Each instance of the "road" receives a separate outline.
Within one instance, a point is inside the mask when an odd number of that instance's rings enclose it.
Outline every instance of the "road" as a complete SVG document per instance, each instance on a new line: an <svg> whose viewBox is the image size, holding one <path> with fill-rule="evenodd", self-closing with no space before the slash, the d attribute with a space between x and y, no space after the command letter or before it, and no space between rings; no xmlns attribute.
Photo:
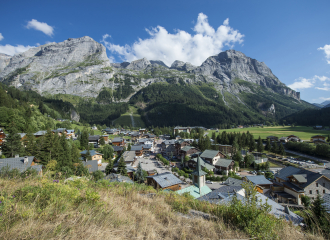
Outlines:
<svg viewBox="0 0 330 240"><path fill-rule="evenodd" d="M131 112L130 114L132 125L132 127L136 127L135 126L134 118Z"/></svg>

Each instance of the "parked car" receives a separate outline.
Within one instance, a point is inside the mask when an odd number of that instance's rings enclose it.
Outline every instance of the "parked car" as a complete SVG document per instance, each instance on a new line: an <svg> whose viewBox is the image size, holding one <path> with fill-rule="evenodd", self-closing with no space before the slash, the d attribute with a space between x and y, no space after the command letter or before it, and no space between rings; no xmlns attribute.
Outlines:
<svg viewBox="0 0 330 240"><path fill-rule="evenodd" d="M235 173L235 175L240 176L240 173Z"/></svg>
<svg viewBox="0 0 330 240"><path fill-rule="evenodd" d="M213 184L213 182L209 180L207 180L206 183L211 184Z"/></svg>

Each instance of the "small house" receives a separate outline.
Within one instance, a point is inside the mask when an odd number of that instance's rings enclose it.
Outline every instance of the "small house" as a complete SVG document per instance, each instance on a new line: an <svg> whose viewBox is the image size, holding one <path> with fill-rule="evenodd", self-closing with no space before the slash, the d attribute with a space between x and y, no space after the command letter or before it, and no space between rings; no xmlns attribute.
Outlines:
<svg viewBox="0 0 330 240"><path fill-rule="evenodd" d="M102 162L103 156L104 155L100 153L95 151L96 150L91 150L90 149L89 154L91 157L91 159L90 160L97 161L98 164L101 164ZM87 157L88 159L88 150L83 150L85 151L80 152L81 156L82 156L83 160L88 160Z"/></svg>
<svg viewBox="0 0 330 240"><path fill-rule="evenodd" d="M33 156L26 156L22 157L16 156L13 158L8 158L0 159L0 173L2 169L2 168L7 167L9 168L9 170L17 169L21 172L23 172L29 168L35 169L41 176L42 172L42 165L38 165L39 161Z"/></svg>
<svg viewBox="0 0 330 240"><path fill-rule="evenodd" d="M147 183L152 186L156 189L164 189L162 190L168 189L174 191L180 190L181 188L182 181L171 173L161 173L163 174L159 174L148 176L147 179Z"/></svg>
<svg viewBox="0 0 330 240"><path fill-rule="evenodd" d="M235 164L234 160L228 159L219 159L215 164L215 168L217 173L224 172L227 176L229 172L229 171L233 171L234 169L234 164Z"/></svg>
<svg viewBox="0 0 330 240"><path fill-rule="evenodd" d="M221 158L225 158L225 155L220 152L221 151L213 150L206 150L199 156L202 158L206 161L212 165L216 165L214 164Z"/></svg>
<svg viewBox="0 0 330 240"><path fill-rule="evenodd" d="M112 145L115 146L125 146L125 140L122 138L114 138L112 141Z"/></svg>

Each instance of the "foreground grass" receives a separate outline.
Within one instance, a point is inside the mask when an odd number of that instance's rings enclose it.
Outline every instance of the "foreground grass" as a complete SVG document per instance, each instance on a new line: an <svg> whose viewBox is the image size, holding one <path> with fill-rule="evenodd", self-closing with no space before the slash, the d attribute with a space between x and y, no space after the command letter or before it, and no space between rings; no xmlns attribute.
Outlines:
<svg viewBox="0 0 330 240"><path fill-rule="evenodd" d="M266 139L267 136L272 136L283 137L291 135L295 135L304 140L310 140L312 136L317 135L329 136L330 132L328 131L320 130L316 130L311 127L298 126L294 127L286 126L285 127L281 126L277 126L275 127L255 127L239 129L237 128L233 129L219 130L219 134L223 131L230 132L241 132L241 133L249 131L253 135L255 139L259 139L259 135L262 139ZM211 137L213 131L209 131L209 132L208 136Z"/></svg>
<svg viewBox="0 0 330 240"><path fill-rule="evenodd" d="M104 181L94 183L85 179L64 183L63 181L55 182L51 179L0 179L0 239L131 239L135 238L140 239L246 239L253 236L259 239L323 239L319 237L303 234L300 229L268 215L271 221L266 220L264 215L251 222L246 222L247 218L235 220L235 211L245 211L237 207L231 208L229 212L223 207L195 200L190 197L162 193L144 185L119 183L111 183ZM186 213L191 208L211 213L218 216L218 220L210 221L199 218L184 218L176 212ZM256 227L248 228L251 224ZM155 194L151 197L146 194Z"/></svg>

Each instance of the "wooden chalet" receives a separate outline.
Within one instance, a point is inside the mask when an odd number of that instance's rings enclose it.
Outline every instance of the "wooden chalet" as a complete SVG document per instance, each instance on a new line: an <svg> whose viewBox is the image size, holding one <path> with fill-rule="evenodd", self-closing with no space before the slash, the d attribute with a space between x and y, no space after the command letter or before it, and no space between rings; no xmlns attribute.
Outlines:
<svg viewBox="0 0 330 240"><path fill-rule="evenodd" d="M234 169L234 164L235 164L234 160L228 159L219 159L215 164L215 171L219 173L224 171L227 176L229 172L229 171L233 171Z"/></svg>
<svg viewBox="0 0 330 240"><path fill-rule="evenodd" d="M315 144L327 144L326 139L326 137L324 136L318 135L313 136L311 137L311 141Z"/></svg>
<svg viewBox="0 0 330 240"><path fill-rule="evenodd" d="M193 154L198 152L198 149L194 147L190 146L186 146L180 150L179 157L184 158L187 156L191 156Z"/></svg>
<svg viewBox="0 0 330 240"><path fill-rule="evenodd" d="M147 184L152 186L156 189L164 189L162 190L168 189L174 191L180 190L181 188L182 181L171 173L163 173L161 174L157 174L148 176L147 179Z"/></svg>
<svg viewBox="0 0 330 240"><path fill-rule="evenodd" d="M114 138L112 141L112 145L115 146L125 146L125 140L122 138Z"/></svg>
<svg viewBox="0 0 330 240"><path fill-rule="evenodd" d="M134 151L137 157L138 156L142 156L143 154L143 146L141 145L133 145L135 146L131 146L131 151Z"/></svg>
<svg viewBox="0 0 330 240"><path fill-rule="evenodd" d="M96 161L97 161L99 165L100 164L102 163L103 156L104 155L94 150L90 150L89 153L91 157L91 160ZM89 151L85 150L81 152L80 153L82 157L82 160L88 160L87 157L87 152Z"/></svg>
<svg viewBox="0 0 330 240"><path fill-rule="evenodd" d="M221 158L225 158L225 155L219 151L215 150L206 150L199 156L202 158L210 164L212 165L216 165L214 164Z"/></svg>
<svg viewBox="0 0 330 240"><path fill-rule="evenodd" d="M178 139L180 140L175 141L175 155L179 156L182 148L187 147L185 146L190 146L190 143L189 142L182 139Z"/></svg>

